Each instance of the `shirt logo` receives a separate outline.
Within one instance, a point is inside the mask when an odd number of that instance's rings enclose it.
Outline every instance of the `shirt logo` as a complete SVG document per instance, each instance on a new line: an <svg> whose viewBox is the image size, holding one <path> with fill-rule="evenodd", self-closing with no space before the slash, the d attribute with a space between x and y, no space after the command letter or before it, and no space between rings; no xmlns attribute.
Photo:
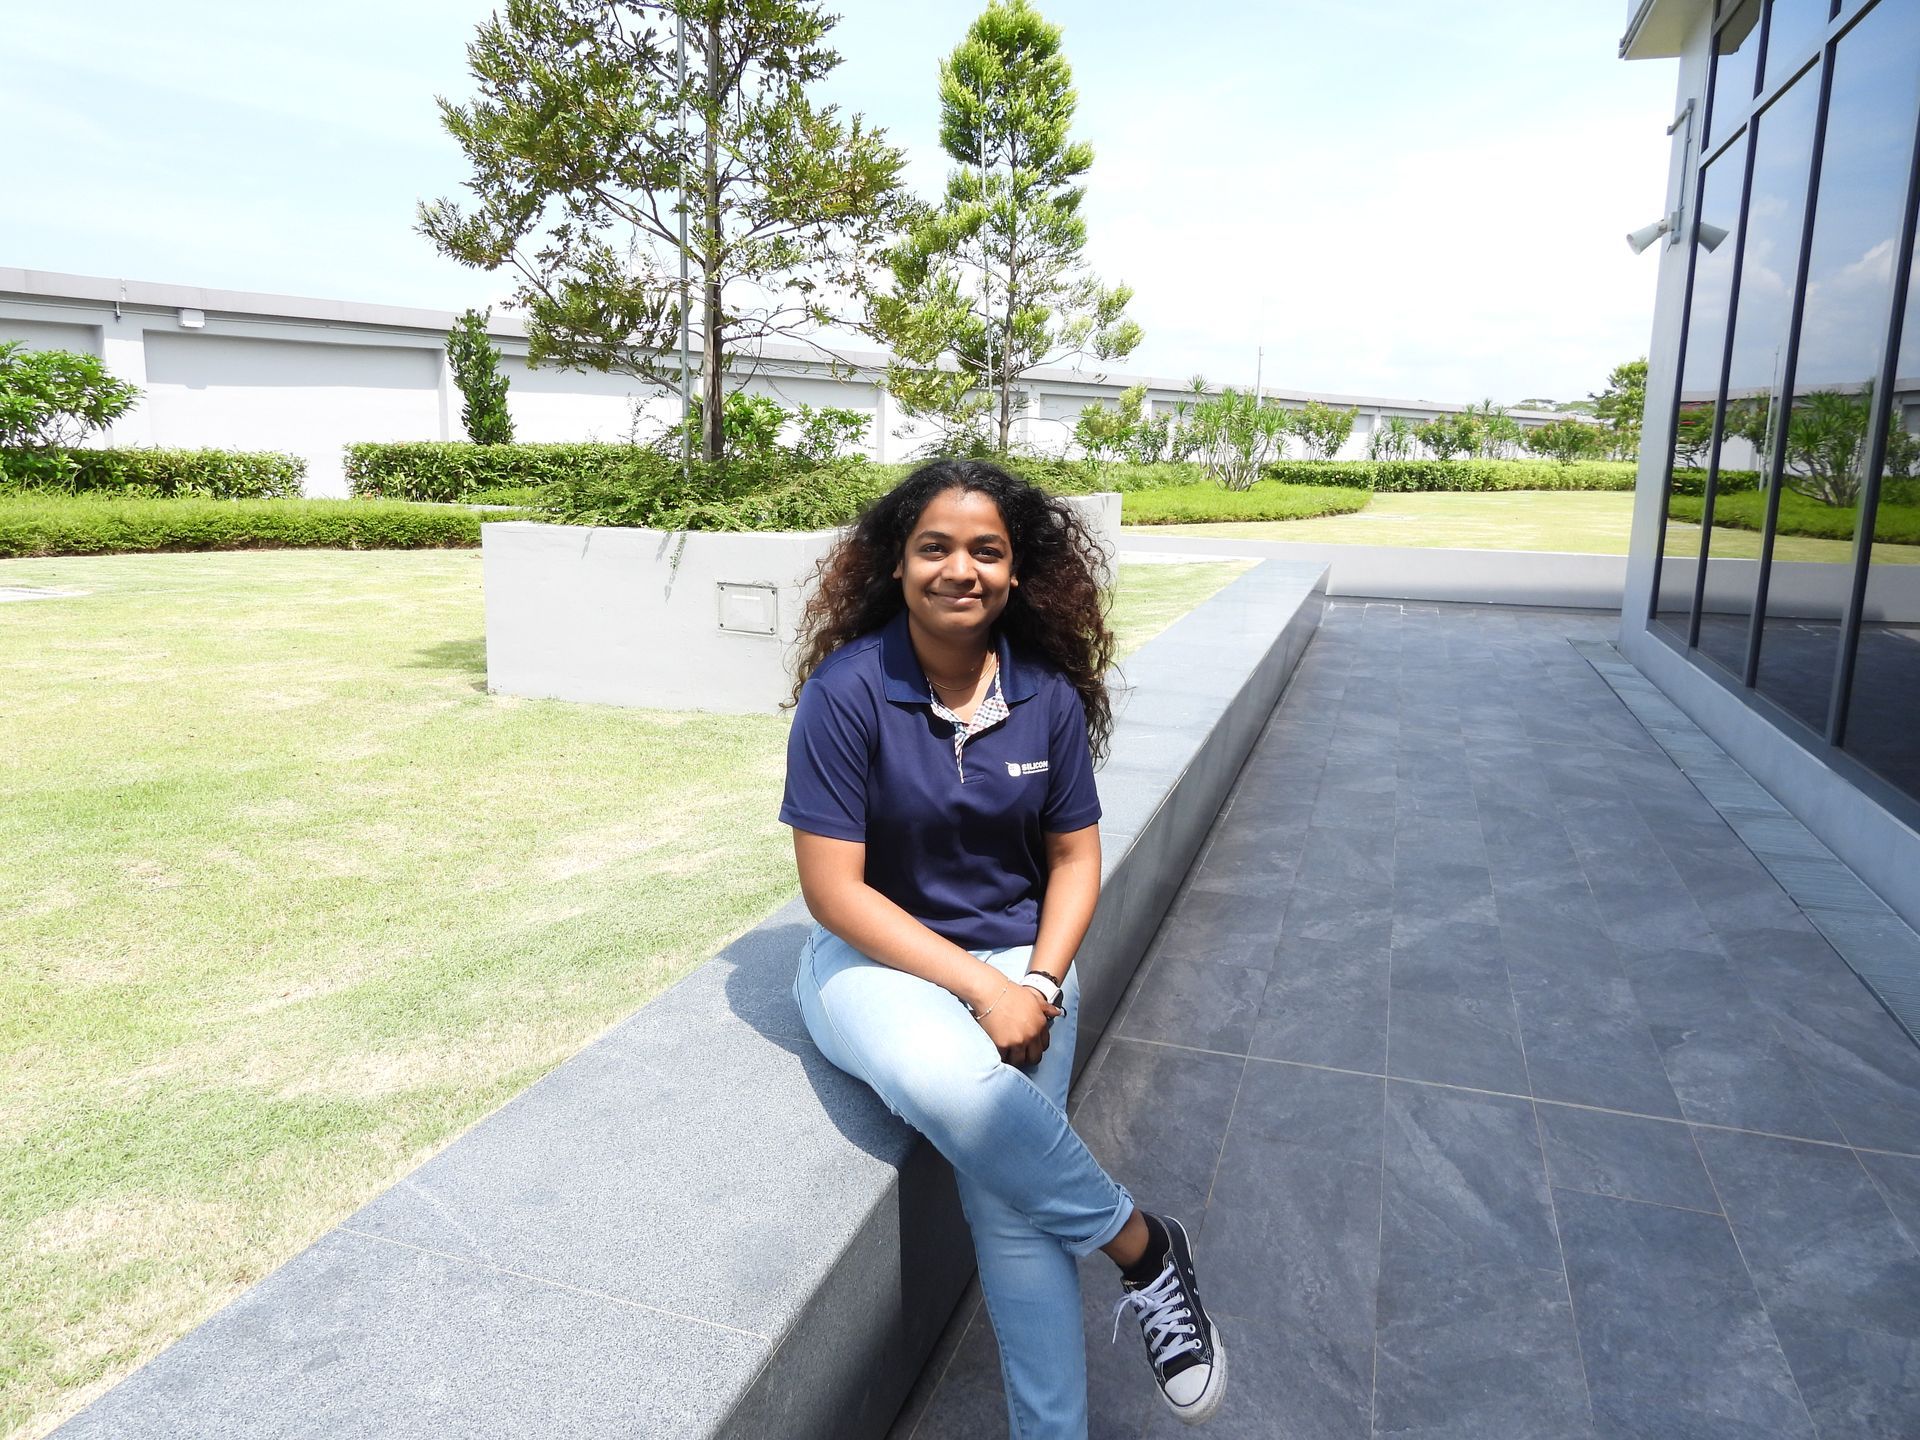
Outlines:
<svg viewBox="0 0 1920 1440"><path fill-rule="evenodd" d="M1047 772L1049 768L1049 762L1044 760L1029 762L1005 762L1007 774L1014 779L1022 776Z"/></svg>

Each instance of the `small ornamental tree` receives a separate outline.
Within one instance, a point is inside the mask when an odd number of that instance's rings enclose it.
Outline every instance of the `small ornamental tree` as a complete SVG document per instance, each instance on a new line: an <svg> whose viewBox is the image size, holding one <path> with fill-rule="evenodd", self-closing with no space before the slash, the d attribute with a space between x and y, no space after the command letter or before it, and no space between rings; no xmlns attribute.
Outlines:
<svg viewBox="0 0 1920 1440"><path fill-rule="evenodd" d="M500 352L491 344L486 327L491 312L468 309L461 314L447 336L447 356L454 379L463 396L462 421L470 440L479 445L512 443L513 427L506 403L509 382L499 369Z"/></svg>
<svg viewBox="0 0 1920 1440"><path fill-rule="evenodd" d="M1637 455L1646 399L1648 360L1641 358L1615 366L1603 391L1590 396L1595 417L1605 428L1607 442L1612 458L1629 459Z"/></svg>
<svg viewBox="0 0 1920 1440"><path fill-rule="evenodd" d="M1477 445L1480 428L1477 418L1471 414L1443 414L1416 427L1414 432L1417 439L1440 461L1449 461L1458 455L1471 454Z"/></svg>
<svg viewBox="0 0 1920 1440"><path fill-rule="evenodd" d="M1242 392L1229 387L1219 394L1207 397L1195 407L1187 424L1196 441L1196 449L1209 476L1233 491L1247 490L1259 479L1262 467L1284 443L1288 427L1288 412L1277 404L1262 401L1251 391Z"/></svg>
<svg viewBox="0 0 1920 1440"><path fill-rule="evenodd" d="M1574 419L1558 419L1525 431L1524 442L1529 452L1551 458L1563 465L1570 465L1576 461L1602 454L1607 446L1606 436L1598 427Z"/></svg>
<svg viewBox="0 0 1920 1440"><path fill-rule="evenodd" d="M814 0L508 0L480 25L466 52L478 94L464 105L440 100L441 121L467 157L469 208L444 199L420 206L418 229L445 255L479 269L517 271L514 305L528 316L530 362L629 375L666 390L680 385L679 345L684 315L697 359L703 459L723 459L729 351L777 338L805 338L857 305L904 201L897 180L904 156L862 118L816 102L808 92L841 62L825 40L836 19ZM682 258L690 271L685 292L677 277ZM676 40L684 21L685 66Z"/></svg>
<svg viewBox="0 0 1920 1440"><path fill-rule="evenodd" d="M1416 428L1405 416L1383 417L1368 439L1368 459L1376 461L1399 461L1408 459L1412 456L1416 440Z"/></svg>
<svg viewBox="0 0 1920 1440"><path fill-rule="evenodd" d="M28 350L20 342L0 342L0 448L63 447L76 445L89 434L112 423L131 409L142 393L137 386L113 376L99 357L61 350Z"/></svg>
<svg viewBox="0 0 1920 1440"><path fill-rule="evenodd" d="M1314 400L1288 414L1288 430L1301 440L1308 460L1332 460L1349 438L1357 417L1357 406L1343 411Z"/></svg>
<svg viewBox="0 0 1920 1440"><path fill-rule="evenodd" d="M1682 404L1676 415L1673 447L1675 468L1697 468L1704 463L1707 448L1711 440L1715 407L1710 403Z"/></svg>
<svg viewBox="0 0 1920 1440"><path fill-rule="evenodd" d="M1114 407L1096 401L1083 408L1074 426L1074 438L1089 459L1103 466L1128 452L1142 423L1146 389L1143 384L1123 391Z"/></svg>

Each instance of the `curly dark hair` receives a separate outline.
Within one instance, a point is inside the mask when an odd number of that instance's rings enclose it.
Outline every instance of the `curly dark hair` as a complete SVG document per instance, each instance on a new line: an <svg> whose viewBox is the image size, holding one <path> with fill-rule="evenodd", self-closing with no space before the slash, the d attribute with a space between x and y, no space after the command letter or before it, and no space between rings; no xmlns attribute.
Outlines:
<svg viewBox="0 0 1920 1440"><path fill-rule="evenodd" d="M1105 678L1115 650L1098 578L1103 562L1100 546L1076 511L1065 501L988 461L938 458L920 466L867 508L817 567L816 586L801 618L794 700L815 668L832 652L857 637L880 629L905 607L900 584L893 576L914 526L932 499L952 489L981 494L995 502L1007 527L1018 586L1013 589L997 626L1016 644L1038 653L1065 675L1083 701L1090 747L1096 761L1104 758L1112 728L1111 704Z"/></svg>

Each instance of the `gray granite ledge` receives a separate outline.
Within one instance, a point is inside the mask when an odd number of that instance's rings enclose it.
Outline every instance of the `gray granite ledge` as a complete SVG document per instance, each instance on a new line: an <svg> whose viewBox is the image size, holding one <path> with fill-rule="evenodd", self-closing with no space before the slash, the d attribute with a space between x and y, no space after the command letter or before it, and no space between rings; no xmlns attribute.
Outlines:
<svg viewBox="0 0 1920 1440"><path fill-rule="evenodd" d="M66 1437L386 1437L468 1436L859 1437L884 1435L972 1273L971 1248L947 1166L866 1089L824 1061L806 1037L789 986L809 917L794 901L486 1119L96 1402L57 1433ZM1211 823L1319 622L1326 569L1271 560L1253 568L1136 653L1124 668L1111 760L1102 774L1105 892L1082 953L1081 1065L1090 1056Z"/></svg>

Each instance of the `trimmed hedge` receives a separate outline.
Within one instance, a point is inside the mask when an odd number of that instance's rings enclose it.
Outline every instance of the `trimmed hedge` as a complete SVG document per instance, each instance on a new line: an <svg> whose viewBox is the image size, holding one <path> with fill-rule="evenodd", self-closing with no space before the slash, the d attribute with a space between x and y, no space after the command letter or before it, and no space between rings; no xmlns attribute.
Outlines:
<svg viewBox="0 0 1920 1440"><path fill-rule="evenodd" d="M1670 490L1675 495L1703 497L1707 471L1699 468L1681 468L1672 472ZM1716 483L1717 494L1724 495L1758 489L1759 474L1755 471L1724 470L1718 475Z"/></svg>
<svg viewBox="0 0 1920 1440"><path fill-rule="evenodd" d="M1637 467L1630 462L1582 462L1569 465L1521 460L1426 460L1386 461L1321 461L1287 460L1268 463L1262 470L1267 479L1298 485L1328 485L1400 493L1447 491L1480 492L1515 490L1549 490L1632 491L1635 487Z"/></svg>
<svg viewBox="0 0 1920 1440"><path fill-rule="evenodd" d="M1781 493L1777 532L1782 534L1847 541L1853 541L1858 521L1857 507L1832 507L1790 491ZM1714 526L1760 532L1764 527L1766 497L1762 492L1722 494L1715 499ZM1876 510L1875 543L1920 545L1920 505L1882 504ZM1669 500L1670 515L1698 524L1705 506L1702 498L1678 495Z"/></svg>
<svg viewBox="0 0 1920 1440"><path fill-rule="evenodd" d="M72 493L111 493L144 498L193 497L212 499L252 499L299 498L306 469L305 459L291 454L203 449L122 448L111 449L0 449L0 490L57 490Z"/></svg>
<svg viewBox="0 0 1920 1440"><path fill-rule="evenodd" d="M409 549L478 546L482 521L542 518L534 512L488 512L404 503L331 500L261 500L139 499L35 493L0 496L0 557L274 548Z"/></svg>
<svg viewBox="0 0 1920 1440"><path fill-rule="evenodd" d="M345 473L355 498L450 502L468 501L482 491L540 489L560 481L612 478L634 462L636 456L651 455L678 468L678 462L632 445L592 443L522 443L479 445L468 442L421 441L355 444L346 447Z"/></svg>
<svg viewBox="0 0 1920 1440"><path fill-rule="evenodd" d="M1346 487L1311 486L1262 481L1244 491L1232 491L1212 482L1128 493L1122 501L1123 524L1150 525L1244 521L1296 520L1359 511L1371 503L1371 491Z"/></svg>
<svg viewBox="0 0 1920 1440"><path fill-rule="evenodd" d="M649 448L623 444L502 444L482 446L466 442L392 442L346 446L346 474L354 497L443 502L538 504L550 485L632 487L654 490L681 471L678 458ZM1003 463L1033 482L1059 494L1083 494L1106 490L1126 492L1200 483L1206 476L1197 464L1107 465L1043 456L1017 456ZM728 470L744 468L754 484L769 491L796 485L820 466L778 453L768 457L727 461ZM706 498L740 495L739 484L709 484L712 471L703 461L693 462ZM883 465L845 457L827 465L865 465L873 476L903 477L917 462Z"/></svg>

